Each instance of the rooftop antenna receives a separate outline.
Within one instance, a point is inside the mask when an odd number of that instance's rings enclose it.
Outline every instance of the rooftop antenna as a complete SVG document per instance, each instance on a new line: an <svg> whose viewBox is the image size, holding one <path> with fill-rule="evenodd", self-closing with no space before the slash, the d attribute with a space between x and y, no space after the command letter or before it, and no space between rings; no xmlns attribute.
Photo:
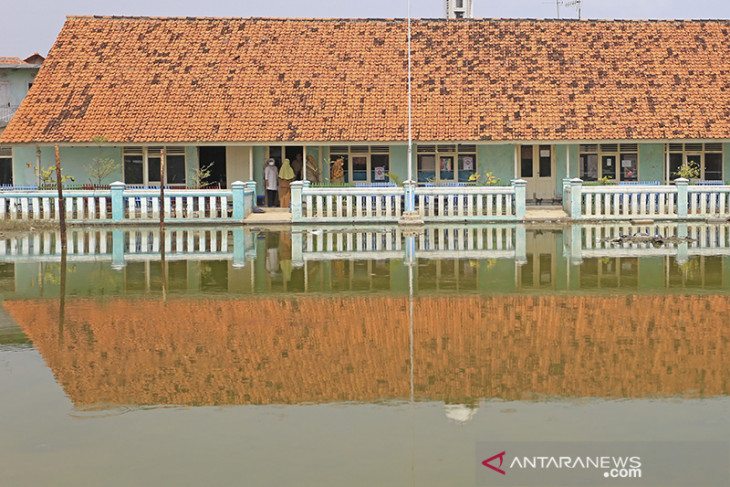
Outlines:
<svg viewBox="0 0 730 487"><path fill-rule="evenodd" d="M581 8L582 0L555 0L557 19L560 19L560 9L561 5L565 7L577 7L578 18L580 21L581 17ZM553 3L551 2L544 2L547 3Z"/></svg>
<svg viewBox="0 0 730 487"><path fill-rule="evenodd" d="M568 0L563 4L567 7L576 7L578 16L578 20L581 20L581 8L582 0Z"/></svg>

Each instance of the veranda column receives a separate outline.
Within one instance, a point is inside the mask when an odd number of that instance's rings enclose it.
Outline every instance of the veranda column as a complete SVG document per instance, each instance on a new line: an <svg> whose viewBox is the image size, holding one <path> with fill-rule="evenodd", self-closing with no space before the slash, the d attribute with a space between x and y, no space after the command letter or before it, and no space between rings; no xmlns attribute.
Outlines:
<svg viewBox="0 0 730 487"><path fill-rule="evenodd" d="M233 209L233 219L239 221L243 220L244 216L244 209L245 201L244 203L245 191L245 183L239 181L235 181L231 186L232 191Z"/></svg>

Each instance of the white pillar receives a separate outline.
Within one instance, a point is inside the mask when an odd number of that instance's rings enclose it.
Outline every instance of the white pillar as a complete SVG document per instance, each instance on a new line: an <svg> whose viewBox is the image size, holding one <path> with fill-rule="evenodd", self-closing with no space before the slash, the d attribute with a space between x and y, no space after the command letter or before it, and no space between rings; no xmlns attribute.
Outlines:
<svg viewBox="0 0 730 487"><path fill-rule="evenodd" d="M254 180L254 169L253 146L249 146L249 180Z"/></svg>
<svg viewBox="0 0 730 487"><path fill-rule="evenodd" d="M570 167L570 144L567 144L566 147L566 178L570 178L570 173L569 175Z"/></svg>
<svg viewBox="0 0 730 487"><path fill-rule="evenodd" d="M303 169L302 178L303 180L307 180L307 147L303 145L303 155L302 153L303 161Z"/></svg>

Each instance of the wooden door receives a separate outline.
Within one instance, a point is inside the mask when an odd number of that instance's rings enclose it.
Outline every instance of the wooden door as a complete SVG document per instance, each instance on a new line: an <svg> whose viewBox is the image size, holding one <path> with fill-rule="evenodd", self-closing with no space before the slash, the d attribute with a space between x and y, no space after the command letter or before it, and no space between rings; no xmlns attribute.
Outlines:
<svg viewBox="0 0 730 487"><path fill-rule="evenodd" d="M539 200L550 200L555 197L555 160L553 152L553 147L549 145L524 145L520 147L520 172L519 177L527 182L526 189L526 195L527 199L532 201Z"/></svg>

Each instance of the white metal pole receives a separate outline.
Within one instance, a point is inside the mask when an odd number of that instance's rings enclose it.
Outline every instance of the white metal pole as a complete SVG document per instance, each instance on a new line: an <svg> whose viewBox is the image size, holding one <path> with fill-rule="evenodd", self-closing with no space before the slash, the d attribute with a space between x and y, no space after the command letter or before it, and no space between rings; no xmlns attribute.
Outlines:
<svg viewBox="0 0 730 487"><path fill-rule="evenodd" d="M411 2L408 0L408 80L408 148L407 152L408 162L408 180L413 181L412 166L412 93L411 70Z"/></svg>

